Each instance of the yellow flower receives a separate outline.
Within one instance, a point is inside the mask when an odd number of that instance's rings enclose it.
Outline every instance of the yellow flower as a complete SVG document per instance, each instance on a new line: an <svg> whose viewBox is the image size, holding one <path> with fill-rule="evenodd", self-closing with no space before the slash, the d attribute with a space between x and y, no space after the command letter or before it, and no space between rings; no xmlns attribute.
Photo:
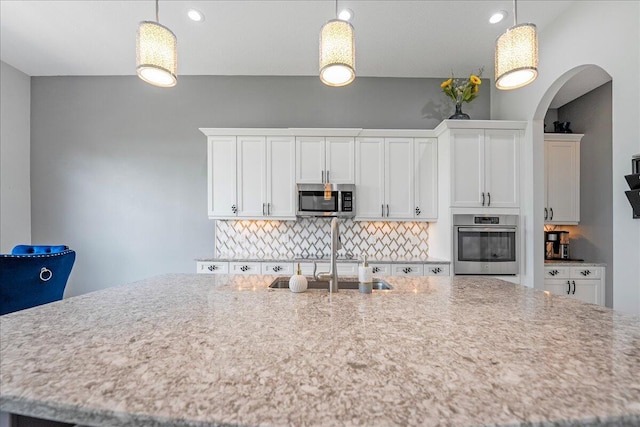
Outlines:
<svg viewBox="0 0 640 427"><path fill-rule="evenodd" d="M475 85L480 85L481 83L481 79L475 75L471 75L469 79L471 83L473 83Z"/></svg>
<svg viewBox="0 0 640 427"><path fill-rule="evenodd" d="M443 88L443 89L451 85L452 84L452 80L451 78L441 83L441 88Z"/></svg>

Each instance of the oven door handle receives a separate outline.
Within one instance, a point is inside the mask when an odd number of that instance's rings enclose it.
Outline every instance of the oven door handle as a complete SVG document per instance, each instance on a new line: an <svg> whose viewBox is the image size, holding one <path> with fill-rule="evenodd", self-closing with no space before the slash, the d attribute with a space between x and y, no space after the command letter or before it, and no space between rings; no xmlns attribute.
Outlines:
<svg viewBox="0 0 640 427"><path fill-rule="evenodd" d="M497 228L488 227L484 228L474 227L458 227L458 232L514 232L514 233L518 230L514 227L515 228L501 228L495 227Z"/></svg>

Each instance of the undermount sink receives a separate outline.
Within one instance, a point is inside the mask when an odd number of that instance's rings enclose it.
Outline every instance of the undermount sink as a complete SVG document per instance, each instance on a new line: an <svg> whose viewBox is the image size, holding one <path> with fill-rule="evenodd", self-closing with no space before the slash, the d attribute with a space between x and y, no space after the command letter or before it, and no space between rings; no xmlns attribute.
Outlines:
<svg viewBox="0 0 640 427"><path fill-rule="evenodd" d="M277 277L269 286L269 288L284 289L289 289L289 277ZM359 282L355 280L340 280L338 283L338 289L359 289ZM372 286L373 290L390 290L394 288L386 281L379 279L373 279ZM329 283L326 281L308 280L308 289L328 289Z"/></svg>

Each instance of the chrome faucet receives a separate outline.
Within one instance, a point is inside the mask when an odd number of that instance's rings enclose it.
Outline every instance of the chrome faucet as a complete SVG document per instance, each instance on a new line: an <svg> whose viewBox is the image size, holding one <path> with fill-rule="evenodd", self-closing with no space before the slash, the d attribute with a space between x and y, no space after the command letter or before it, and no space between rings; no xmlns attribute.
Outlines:
<svg viewBox="0 0 640 427"><path fill-rule="evenodd" d="M340 236L338 218L334 217L331 222L331 255L330 272L324 272L316 273L316 264L314 261L314 270L313 274L315 279L319 281L329 281L329 292L338 292L338 280L337 267L336 263L338 250L342 247L340 240Z"/></svg>

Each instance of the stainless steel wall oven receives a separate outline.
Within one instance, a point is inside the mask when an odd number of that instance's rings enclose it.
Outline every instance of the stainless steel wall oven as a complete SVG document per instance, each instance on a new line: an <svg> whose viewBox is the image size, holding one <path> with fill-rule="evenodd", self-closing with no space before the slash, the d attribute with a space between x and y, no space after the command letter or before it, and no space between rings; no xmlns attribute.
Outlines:
<svg viewBox="0 0 640 427"><path fill-rule="evenodd" d="M461 214L453 216L454 234L454 274L489 275L518 275L519 263L518 215L475 215Z"/></svg>

